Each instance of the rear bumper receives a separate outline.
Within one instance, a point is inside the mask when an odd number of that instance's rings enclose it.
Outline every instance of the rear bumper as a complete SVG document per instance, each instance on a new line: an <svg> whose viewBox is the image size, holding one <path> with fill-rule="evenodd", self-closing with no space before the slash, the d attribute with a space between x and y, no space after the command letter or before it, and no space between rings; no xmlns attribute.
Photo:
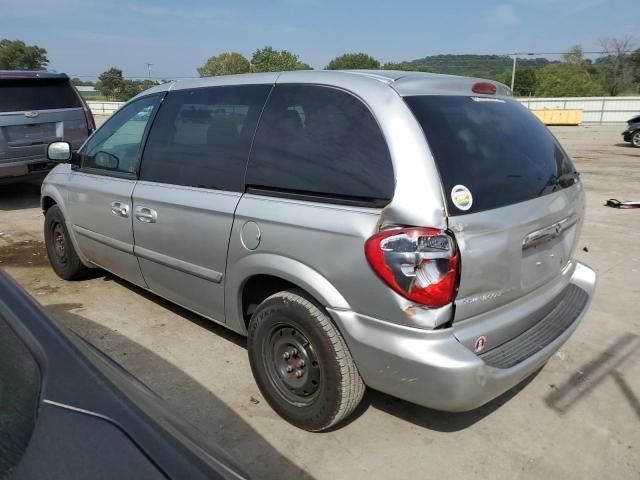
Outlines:
<svg viewBox="0 0 640 480"><path fill-rule="evenodd" d="M30 179L39 178L44 178L47 174L56 164L50 161L45 157L31 157L4 163L0 163L0 184L8 183Z"/></svg>
<svg viewBox="0 0 640 480"><path fill-rule="evenodd" d="M351 311L329 310L344 336L365 383L370 387L419 405L446 411L468 411L483 405L513 387L542 367L570 336L583 318L592 299L595 288L596 276L594 271L582 264L577 264L569 283L585 292L587 299L579 305L579 311L572 312L572 321L556 336L542 348L536 349L534 353L508 368L495 368L458 341L451 329L431 331L402 326L365 316Z"/></svg>

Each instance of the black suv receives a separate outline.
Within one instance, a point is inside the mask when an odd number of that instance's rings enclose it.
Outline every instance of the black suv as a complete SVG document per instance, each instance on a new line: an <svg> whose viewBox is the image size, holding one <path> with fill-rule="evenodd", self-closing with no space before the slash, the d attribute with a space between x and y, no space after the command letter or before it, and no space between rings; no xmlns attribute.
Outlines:
<svg viewBox="0 0 640 480"><path fill-rule="evenodd" d="M88 106L71 83L67 75L47 72L19 71L0 71L0 184L37 177L43 178L54 165L46 159L46 147L49 142L60 140L68 141L74 150L78 148L95 128L94 120Z"/></svg>
<svg viewBox="0 0 640 480"><path fill-rule="evenodd" d="M629 127L622 133L624 141L630 142L633 147L640 148L640 116L636 116L627 121Z"/></svg>

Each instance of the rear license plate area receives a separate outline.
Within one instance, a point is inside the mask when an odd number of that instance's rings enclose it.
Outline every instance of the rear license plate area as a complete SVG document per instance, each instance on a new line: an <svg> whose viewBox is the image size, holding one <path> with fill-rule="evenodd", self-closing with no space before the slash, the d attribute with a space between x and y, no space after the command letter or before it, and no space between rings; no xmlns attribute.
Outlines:
<svg viewBox="0 0 640 480"><path fill-rule="evenodd" d="M13 144L30 145L44 143L52 139L56 138L56 123L41 123L39 124L33 124L6 126L4 130L9 143Z"/></svg>

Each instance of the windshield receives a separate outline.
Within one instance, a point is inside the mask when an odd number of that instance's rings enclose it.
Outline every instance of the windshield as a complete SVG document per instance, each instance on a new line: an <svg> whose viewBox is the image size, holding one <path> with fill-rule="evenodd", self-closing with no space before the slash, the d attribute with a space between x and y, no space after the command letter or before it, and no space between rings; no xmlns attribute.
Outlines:
<svg viewBox="0 0 640 480"><path fill-rule="evenodd" d="M576 180L575 170L569 158L549 130L525 108L516 101L496 98L457 96L412 96L404 98L423 129L439 170L451 214L456 215L471 213L492 209L532 199L572 185ZM453 200L456 196L463 201Z"/></svg>

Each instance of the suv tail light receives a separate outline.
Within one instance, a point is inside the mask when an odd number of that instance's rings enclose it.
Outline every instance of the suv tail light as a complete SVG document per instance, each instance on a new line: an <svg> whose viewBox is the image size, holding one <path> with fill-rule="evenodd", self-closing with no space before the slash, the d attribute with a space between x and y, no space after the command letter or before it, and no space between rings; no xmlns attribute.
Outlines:
<svg viewBox="0 0 640 480"><path fill-rule="evenodd" d="M89 134L94 133L92 132L96 130L96 123L90 108L88 104L82 96L78 93L80 97L83 107L84 112L87 120L88 126Z"/></svg>
<svg viewBox="0 0 640 480"><path fill-rule="evenodd" d="M459 255L453 237L446 232L438 229L417 228L394 228L377 233L367 240L365 247L365 255L374 272L388 285L398 293L411 301L431 307L440 307L452 302L456 286L459 262Z"/></svg>

